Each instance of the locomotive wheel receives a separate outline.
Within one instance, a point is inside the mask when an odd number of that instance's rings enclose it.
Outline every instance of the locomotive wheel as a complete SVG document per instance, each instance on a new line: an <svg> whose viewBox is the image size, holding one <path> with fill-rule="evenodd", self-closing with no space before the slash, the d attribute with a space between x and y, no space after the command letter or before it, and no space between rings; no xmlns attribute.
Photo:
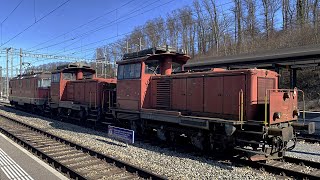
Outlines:
<svg viewBox="0 0 320 180"><path fill-rule="evenodd" d="M87 118L86 115L85 109L81 108L81 110L79 112L79 118L81 122L84 122L86 119Z"/></svg>
<svg viewBox="0 0 320 180"><path fill-rule="evenodd" d="M130 129L134 131L137 136L141 136L143 135L145 130L144 129L142 123L141 125L141 121L137 120L133 121L131 121L130 124Z"/></svg>
<svg viewBox="0 0 320 180"><path fill-rule="evenodd" d="M167 131L166 134L166 139L169 143L176 144L177 138L177 134L175 132L171 131Z"/></svg>
<svg viewBox="0 0 320 180"><path fill-rule="evenodd" d="M58 121L62 121L62 118L63 112L62 108L58 108L57 116L56 117Z"/></svg>

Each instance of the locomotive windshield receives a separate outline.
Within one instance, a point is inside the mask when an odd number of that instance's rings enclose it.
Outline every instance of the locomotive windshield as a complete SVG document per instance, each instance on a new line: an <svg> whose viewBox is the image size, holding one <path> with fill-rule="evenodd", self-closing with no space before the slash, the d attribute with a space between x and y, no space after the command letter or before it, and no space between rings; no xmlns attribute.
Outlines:
<svg viewBox="0 0 320 180"><path fill-rule="evenodd" d="M63 79L66 80L76 80L76 73L72 72L64 72L63 75Z"/></svg>
<svg viewBox="0 0 320 180"><path fill-rule="evenodd" d="M145 73L148 74L160 74L160 61L158 60L148 60L150 61L146 61L145 64Z"/></svg>
<svg viewBox="0 0 320 180"><path fill-rule="evenodd" d="M182 64L176 63L177 62L172 62L172 72L175 73L183 71L182 70Z"/></svg>
<svg viewBox="0 0 320 180"><path fill-rule="evenodd" d="M57 74L52 74L52 79L51 77L52 83L56 83L60 82L60 73L55 73Z"/></svg>
<svg viewBox="0 0 320 180"><path fill-rule="evenodd" d="M93 77L93 73L91 72L85 72L87 71L83 72L83 79L92 79Z"/></svg>
<svg viewBox="0 0 320 180"><path fill-rule="evenodd" d="M118 68L118 79L136 79L140 78L141 70L141 63L135 63L133 64L127 64L119 65Z"/></svg>
<svg viewBox="0 0 320 180"><path fill-rule="evenodd" d="M42 87L47 88L45 87L50 87L51 83L51 79L49 78L45 78L47 79L39 79L38 82L38 87Z"/></svg>

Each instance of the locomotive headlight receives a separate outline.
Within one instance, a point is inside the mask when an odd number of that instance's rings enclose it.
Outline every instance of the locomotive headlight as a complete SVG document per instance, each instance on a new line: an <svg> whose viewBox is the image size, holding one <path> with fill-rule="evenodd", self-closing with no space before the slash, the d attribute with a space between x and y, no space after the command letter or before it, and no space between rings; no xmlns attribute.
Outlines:
<svg viewBox="0 0 320 180"><path fill-rule="evenodd" d="M283 95L283 99L284 101L289 98L290 98L290 92L285 92Z"/></svg>
<svg viewBox="0 0 320 180"><path fill-rule="evenodd" d="M300 116L300 111L297 109L293 111L293 117L298 116L296 117Z"/></svg>
<svg viewBox="0 0 320 180"><path fill-rule="evenodd" d="M274 120L282 118L281 117L281 112L275 112L273 116L273 118Z"/></svg>
<svg viewBox="0 0 320 180"><path fill-rule="evenodd" d="M297 94L297 92L295 88L293 92L293 96L294 98Z"/></svg>
<svg viewBox="0 0 320 180"><path fill-rule="evenodd" d="M236 130L236 127L232 125L228 124L225 124L225 132L227 136L231 136Z"/></svg>

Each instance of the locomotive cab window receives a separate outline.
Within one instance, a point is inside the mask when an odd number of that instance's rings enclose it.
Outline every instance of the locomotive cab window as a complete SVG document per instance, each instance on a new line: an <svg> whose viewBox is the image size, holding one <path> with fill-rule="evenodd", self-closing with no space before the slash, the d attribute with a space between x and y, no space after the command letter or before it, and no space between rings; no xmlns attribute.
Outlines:
<svg viewBox="0 0 320 180"><path fill-rule="evenodd" d="M150 61L146 61L145 64L145 73L148 74L160 74L160 64L159 60L148 60Z"/></svg>
<svg viewBox="0 0 320 180"><path fill-rule="evenodd" d="M76 74L72 72L64 72L63 75L63 80L76 80Z"/></svg>
<svg viewBox="0 0 320 180"><path fill-rule="evenodd" d="M39 79L38 82L38 87L41 87L45 88L50 87L51 83L51 79L49 78L47 79Z"/></svg>
<svg viewBox="0 0 320 180"><path fill-rule="evenodd" d="M52 74L52 78L50 79L52 79L52 83L59 83L60 81L60 73L55 73L57 74Z"/></svg>
<svg viewBox="0 0 320 180"><path fill-rule="evenodd" d="M172 72L177 73L177 72L181 72L183 70L182 66L184 65L174 62L172 62Z"/></svg>
<svg viewBox="0 0 320 180"><path fill-rule="evenodd" d="M91 72L83 72L83 79L92 79L93 77L93 73Z"/></svg>
<svg viewBox="0 0 320 180"><path fill-rule="evenodd" d="M136 63L132 64L128 64L120 65L118 67L118 79L139 79L141 74L141 63Z"/></svg>

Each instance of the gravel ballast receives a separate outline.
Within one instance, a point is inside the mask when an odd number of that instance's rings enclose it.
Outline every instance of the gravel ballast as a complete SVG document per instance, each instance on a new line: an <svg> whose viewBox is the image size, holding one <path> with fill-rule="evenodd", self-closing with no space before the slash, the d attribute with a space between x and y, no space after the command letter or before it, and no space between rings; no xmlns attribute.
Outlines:
<svg viewBox="0 0 320 180"><path fill-rule="evenodd" d="M299 141L296 146L293 150L286 152L286 155L289 156L304 159L313 161L318 162L320 162L320 145L317 143L313 144L302 141Z"/></svg>
<svg viewBox="0 0 320 180"><path fill-rule="evenodd" d="M160 175L168 177L170 179L276 179L276 177L268 173L258 171L248 167L239 167L231 165L227 163L207 159L203 157L194 156L189 154L176 152L168 149L150 145L146 143L138 142L134 146L125 144L121 142L108 138L106 133L96 131L75 125L33 115L2 106L0 108L0 113L41 129L53 134L90 148L94 150L102 153L130 163L139 167L147 169Z"/></svg>

